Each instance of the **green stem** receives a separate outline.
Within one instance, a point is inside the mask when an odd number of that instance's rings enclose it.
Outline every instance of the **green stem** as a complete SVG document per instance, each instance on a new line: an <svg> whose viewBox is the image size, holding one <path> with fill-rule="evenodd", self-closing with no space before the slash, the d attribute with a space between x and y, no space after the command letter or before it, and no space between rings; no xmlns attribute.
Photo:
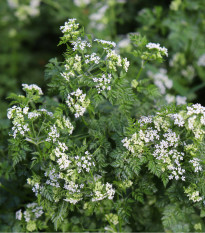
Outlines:
<svg viewBox="0 0 205 233"><path fill-rule="evenodd" d="M141 66L136 78L136 80L138 80L141 74L141 73L145 66L147 62L147 61L142 60L141 62Z"/></svg>
<svg viewBox="0 0 205 233"><path fill-rule="evenodd" d="M83 122L87 127L88 125L88 124L85 120L83 116L81 117L83 118L81 118Z"/></svg>
<svg viewBox="0 0 205 233"><path fill-rule="evenodd" d="M72 135L68 137L72 138L85 137L89 136L89 134L78 134L80 135L75 135L74 136Z"/></svg>
<svg viewBox="0 0 205 233"><path fill-rule="evenodd" d="M110 34L113 40L115 39L117 33L116 32L116 23L115 25L116 21L115 6L115 4L112 4L112 6L110 6L110 15L109 13L110 19L109 18L111 32Z"/></svg>
<svg viewBox="0 0 205 233"><path fill-rule="evenodd" d="M119 222L119 232L122 232L122 225L121 218L122 217L118 216ZM117 196L117 200L119 201L119 193Z"/></svg>
<svg viewBox="0 0 205 233"><path fill-rule="evenodd" d="M44 120L41 125L41 126L37 135L38 138L42 129L42 127L45 121L45 118Z"/></svg>

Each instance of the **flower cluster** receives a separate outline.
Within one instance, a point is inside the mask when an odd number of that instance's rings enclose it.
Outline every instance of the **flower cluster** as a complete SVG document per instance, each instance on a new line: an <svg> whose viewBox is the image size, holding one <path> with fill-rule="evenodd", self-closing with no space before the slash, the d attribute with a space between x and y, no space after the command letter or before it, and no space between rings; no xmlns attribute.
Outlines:
<svg viewBox="0 0 205 233"><path fill-rule="evenodd" d="M40 180L35 178L34 179L28 178L27 181L28 184L32 186L32 190L35 194L35 196L39 196L37 195L42 193L43 186L41 185L40 184Z"/></svg>
<svg viewBox="0 0 205 233"><path fill-rule="evenodd" d="M52 187L60 188L60 186L59 181L58 181L60 177L59 174L54 167L50 166L44 174L48 179L46 180L46 184L49 185L54 186Z"/></svg>
<svg viewBox="0 0 205 233"><path fill-rule="evenodd" d="M79 27L79 25L80 24L76 23L76 19L74 17L73 19L69 19L68 22L65 22L64 26L61 26L60 29L64 35L63 38L65 38L67 40L71 39L75 39L79 34L81 32L77 31Z"/></svg>
<svg viewBox="0 0 205 233"><path fill-rule="evenodd" d="M60 170L64 170L68 168L71 162L68 158L68 155L64 153L67 149L68 151L68 147L65 144L65 143L58 142L58 147L56 147L53 151L53 153L56 157L57 162L59 166Z"/></svg>
<svg viewBox="0 0 205 233"><path fill-rule="evenodd" d="M24 2L13 0L7 0L8 4L8 5L11 9L15 9L15 15L20 21L24 21L24 20L28 19L29 16L32 17L38 16L40 12L40 6L41 0L31 0L27 2L24 1Z"/></svg>
<svg viewBox="0 0 205 233"><path fill-rule="evenodd" d="M27 132L31 131L30 128L29 124L26 122L30 122L28 121L31 120L33 121L42 116L46 116L45 115L53 118L53 113L51 112L49 112L45 109L39 109L32 111L29 112L29 107L23 107L25 108L17 107L15 104L14 106L8 109L7 115L8 119L13 119L12 122L13 125L12 130L13 131L12 136L16 139L17 135L26 136L27 136Z"/></svg>
<svg viewBox="0 0 205 233"><path fill-rule="evenodd" d="M147 155L143 153L148 150L149 150L152 155L155 159L156 164L161 166L162 171L166 171L170 180L173 179L185 181L185 170L184 161L187 160L189 153L192 156L189 149L192 144L187 145L185 140L180 136L181 129L182 127L186 130L193 133L196 141L201 141L203 136L205 133L204 126L204 122L200 124L200 119L203 119L205 114L205 108L198 104L196 104L189 107L188 106L186 111L181 111L177 113L172 113L164 115L158 112L156 116L141 117L138 122L140 126L139 125L139 130L128 138L127 137L122 140L123 146L125 146L130 152L139 157ZM188 159L192 166L192 171L197 172L202 171L202 168L200 164L200 160L198 158ZM179 128L174 128L177 126ZM184 148L184 151L181 149Z"/></svg>
<svg viewBox="0 0 205 233"><path fill-rule="evenodd" d="M205 129L201 126L205 126L205 107L204 107L199 104L195 104L189 107L188 105L187 110L188 121L187 128L189 129L193 132L196 138L199 139L203 137L205 133Z"/></svg>
<svg viewBox="0 0 205 233"><path fill-rule="evenodd" d="M108 74L106 78L106 75L104 74L103 73L102 77L98 78L94 77L96 78L93 78L93 81L97 84L96 87L98 91L98 93L100 93L104 90L111 90L111 88L110 84L112 79L111 74Z"/></svg>
<svg viewBox="0 0 205 233"><path fill-rule="evenodd" d="M57 141L57 138L61 137L60 136L60 135L56 126L57 125L53 125L52 127L51 125L49 132L48 131L48 136L46 140L46 141L50 142L54 142L53 143Z"/></svg>
<svg viewBox="0 0 205 233"><path fill-rule="evenodd" d="M98 42L98 43L103 45L107 47L116 47L116 43L115 42L98 39L93 40L97 42Z"/></svg>
<svg viewBox="0 0 205 233"><path fill-rule="evenodd" d="M100 60L100 59L99 55L98 57L96 53L92 53L91 55L85 55L85 60L86 58L85 62L86 64L91 63L99 64Z"/></svg>
<svg viewBox="0 0 205 233"><path fill-rule="evenodd" d="M60 75L67 81L71 80L70 79L70 76L74 76L74 73L72 72L61 72Z"/></svg>
<svg viewBox="0 0 205 233"><path fill-rule="evenodd" d="M86 5L90 4L91 0L74 0L74 4L79 7L82 7L80 6L84 7Z"/></svg>
<svg viewBox="0 0 205 233"><path fill-rule="evenodd" d="M28 113L28 118L33 120L34 119L38 118L41 114L39 112L35 111L31 112Z"/></svg>
<svg viewBox="0 0 205 233"><path fill-rule="evenodd" d="M204 54L200 56L197 63L198 66L205 66L205 54Z"/></svg>
<svg viewBox="0 0 205 233"><path fill-rule="evenodd" d="M185 192L187 195L190 201L191 200L194 202L198 202L202 200L202 197L199 196L199 191L196 191L195 188L194 188L190 186L187 188L185 188Z"/></svg>
<svg viewBox="0 0 205 233"><path fill-rule="evenodd" d="M67 134L71 135L74 129L74 128L69 119L70 118L66 118L64 115L61 120L59 119L57 119L56 124L57 125L59 129L65 129Z"/></svg>
<svg viewBox="0 0 205 233"><path fill-rule="evenodd" d="M201 160L197 158L193 158L193 159L189 161L193 166L194 167L194 171L197 172L202 171L202 165L201 167L200 162Z"/></svg>
<svg viewBox="0 0 205 233"><path fill-rule="evenodd" d="M143 125L148 123L152 123L152 120L153 116L142 116L139 120L138 122L140 123L140 126L144 126Z"/></svg>
<svg viewBox="0 0 205 233"><path fill-rule="evenodd" d="M154 73L150 71L147 72L147 75L154 80L154 84L157 86L161 94L165 94L166 93L166 89L171 89L173 85L173 83L171 79L170 80L168 76L167 75L167 71L165 69L161 68L159 71L159 73Z"/></svg>
<svg viewBox="0 0 205 233"><path fill-rule="evenodd" d="M106 198L110 199L111 201L114 198L115 190L113 189L111 184L107 183L105 184L107 185L100 183L102 182L98 181L95 184L94 194L92 195L94 196L92 199L93 202L105 199Z"/></svg>
<svg viewBox="0 0 205 233"><path fill-rule="evenodd" d="M70 78L75 77L75 71L80 72L82 69L82 64L81 59L82 61L81 55L80 57L77 53L74 57L70 57L66 59L64 67L65 70L66 71L59 74L67 81L71 80L70 79Z"/></svg>
<svg viewBox="0 0 205 233"><path fill-rule="evenodd" d="M118 69L115 67L123 67L123 68L127 73L128 69L128 68L130 64L128 60L126 59L128 58L121 58L121 56L117 54L114 50L108 49L106 49L107 54L108 68L115 71Z"/></svg>
<svg viewBox="0 0 205 233"><path fill-rule="evenodd" d="M117 47L120 48L125 48L129 46L131 42L129 38L127 37L125 38L124 38L118 42Z"/></svg>
<svg viewBox="0 0 205 233"><path fill-rule="evenodd" d="M106 5L103 1L102 4L98 4L100 3L99 1L97 5L96 3L95 6L95 12L89 15L91 16L89 16L90 22L90 27L93 28L98 28L99 31L103 30L105 27L105 23L102 22L105 17L107 11L109 7L107 3Z"/></svg>
<svg viewBox="0 0 205 233"><path fill-rule="evenodd" d="M65 117L63 117L63 124L67 129L69 134L73 134L72 133L74 129L74 128L69 119Z"/></svg>
<svg viewBox="0 0 205 233"><path fill-rule="evenodd" d="M92 160L92 156L87 150L84 155L85 156L81 156L81 157L77 155L76 157L75 155L75 160L77 167L78 173L81 173L81 171L86 170L84 171L89 172L91 167L94 166L95 166L95 164Z"/></svg>
<svg viewBox="0 0 205 233"><path fill-rule="evenodd" d="M41 89L41 88L34 84L29 85L27 84L22 84L23 88L22 89L28 93L30 92L33 93L35 92L39 95L43 95L43 93Z"/></svg>
<svg viewBox="0 0 205 233"><path fill-rule="evenodd" d="M117 215L112 213L108 214L105 215L106 218L111 224L116 225L119 223L119 220Z"/></svg>
<svg viewBox="0 0 205 233"><path fill-rule="evenodd" d="M29 125L26 123L25 122L24 118L24 114L28 113L28 108L26 107L23 109L19 107L15 106L12 106L14 107L8 109L7 115L8 119L13 119L12 124L13 124L12 131L13 131L12 135L15 139L17 135L25 136L26 134L26 132L30 131Z"/></svg>
<svg viewBox="0 0 205 233"><path fill-rule="evenodd" d="M187 98L185 96L181 96L179 95L175 96L170 94L166 94L165 99L168 104L172 103L176 103L176 105L182 105L186 104L186 102Z"/></svg>
<svg viewBox="0 0 205 233"><path fill-rule="evenodd" d="M79 36L76 41L72 42L73 47L73 51L77 51L76 50L80 51L84 51L86 48L87 47L91 47L91 44L85 40L82 40Z"/></svg>
<svg viewBox="0 0 205 233"><path fill-rule="evenodd" d="M189 81L192 81L195 75L195 70L193 66L189 65L186 67L186 68L181 70L181 74Z"/></svg>
<svg viewBox="0 0 205 233"><path fill-rule="evenodd" d="M64 184L64 189L68 190L70 193L80 193L81 190L79 190L85 186L83 184L81 185L80 186L72 181L69 182Z"/></svg>
<svg viewBox="0 0 205 233"><path fill-rule="evenodd" d="M161 48L159 43L155 44L157 43L148 43L146 46L147 48L151 50L154 49L155 49L161 52L163 54L161 55L166 55L168 58L168 52L167 48L163 47L162 46Z"/></svg>
<svg viewBox="0 0 205 233"><path fill-rule="evenodd" d="M27 208L22 214L22 210L21 209L16 212L16 219L20 220L24 219L27 223L28 222L32 220L35 220L41 217L43 214L44 213L43 208L42 206L38 206L38 204L36 203L29 203L31 204L27 204Z"/></svg>
<svg viewBox="0 0 205 233"><path fill-rule="evenodd" d="M41 108L43 109L38 109L38 113L39 112L43 113L51 117L53 117L53 113L46 110L47 109Z"/></svg>
<svg viewBox="0 0 205 233"><path fill-rule="evenodd" d="M89 104L90 103L89 99L86 99L86 94L83 94L83 91L78 88L77 90L69 94L68 94L66 102L71 111L74 113L76 119L77 118L81 116L85 113L86 109L86 108Z"/></svg>
<svg viewBox="0 0 205 233"><path fill-rule="evenodd" d="M82 193L81 189L85 188L84 187L84 184L79 184L81 185L74 183L76 182L71 181L64 183L64 189L68 191L66 195L67 196L65 200L64 198L64 201L74 204L75 204L81 200L82 200Z"/></svg>

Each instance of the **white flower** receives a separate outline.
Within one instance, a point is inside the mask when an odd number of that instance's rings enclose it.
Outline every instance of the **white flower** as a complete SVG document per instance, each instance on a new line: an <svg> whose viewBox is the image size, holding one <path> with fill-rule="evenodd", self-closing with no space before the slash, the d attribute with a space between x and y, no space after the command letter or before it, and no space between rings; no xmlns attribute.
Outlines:
<svg viewBox="0 0 205 233"><path fill-rule="evenodd" d="M112 200L114 197L115 191L112 187L112 185L107 182L106 185L106 189L108 197L108 199Z"/></svg>
<svg viewBox="0 0 205 233"><path fill-rule="evenodd" d="M91 63L99 64L100 60L100 57L95 54L97 53L93 53L90 55L85 55L86 60L85 61L86 64Z"/></svg>
<svg viewBox="0 0 205 233"><path fill-rule="evenodd" d="M33 111L34 112L29 112L28 114L28 118L31 119L35 119L39 117L40 115L40 113Z"/></svg>
<svg viewBox="0 0 205 233"><path fill-rule="evenodd" d="M186 104L186 102L187 98L185 96L181 96L177 95L176 98L176 103L177 105L181 105Z"/></svg>
<svg viewBox="0 0 205 233"><path fill-rule="evenodd" d="M118 42L118 47L120 48L124 48L130 45L130 39L129 38L126 38L122 39L122 40Z"/></svg>
<svg viewBox="0 0 205 233"><path fill-rule="evenodd" d="M29 85L27 84L22 84L23 88L23 90L27 92L32 91L36 91L38 95L43 95L43 93L41 89L41 88L34 84Z"/></svg>
<svg viewBox="0 0 205 233"><path fill-rule="evenodd" d="M168 104L175 102L175 96L170 94L166 94L165 99Z"/></svg>
<svg viewBox="0 0 205 233"><path fill-rule="evenodd" d="M64 26L61 26L60 29L62 32L63 34L64 32L64 36L68 36L68 38L69 38L74 35L76 35L76 31L79 27L79 24L75 22L76 20L74 17L73 19L69 19L68 22L65 22Z"/></svg>
<svg viewBox="0 0 205 233"><path fill-rule="evenodd" d="M149 49L156 49L162 52L164 52L162 53L168 57L168 52L167 48L163 47L162 46L161 48L159 43L155 44L157 43L149 43L145 46Z"/></svg>
<svg viewBox="0 0 205 233"><path fill-rule="evenodd" d="M60 135L57 129L56 125L54 125L50 127L50 131L48 133L48 138L45 140L49 142L52 141L53 143L56 142L57 138L61 137L60 136Z"/></svg>
<svg viewBox="0 0 205 233"><path fill-rule="evenodd" d="M79 37L78 36L77 40L72 42L72 44L74 47L73 46L73 51L80 50L80 51L84 51L86 47L91 47L91 44L88 42L84 40L83 40Z"/></svg>
<svg viewBox="0 0 205 233"><path fill-rule="evenodd" d="M202 167L199 162L201 161L201 160L197 158L193 158L193 159L189 161L193 166L194 167L194 171L197 172L202 171Z"/></svg>
<svg viewBox="0 0 205 233"><path fill-rule="evenodd" d="M107 77L104 73L101 78L98 78L94 77L93 80L96 84L96 87L98 91L98 93L100 93L104 90L110 90L111 88L109 84L110 84L112 79L111 74L108 74Z"/></svg>
<svg viewBox="0 0 205 233"><path fill-rule="evenodd" d="M204 54L200 56L198 61L197 64L199 66L205 66L205 54Z"/></svg>
<svg viewBox="0 0 205 233"><path fill-rule="evenodd" d="M21 220L22 218L22 210L21 209L17 211L16 214L16 218L17 220Z"/></svg>
<svg viewBox="0 0 205 233"><path fill-rule="evenodd" d="M74 205L81 200L82 200L82 198L78 199L71 198L68 198L64 199L64 201L74 204Z"/></svg>
<svg viewBox="0 0 205 233"><path fill-rule="evenodd" d="M74 4L79 7L84 6L90 4L91 0L74 0Z"/></svg>
<svg viewBox="0 0 205 233"><path fill-rule="evenodd" d="M171 79L170 80L166 73L168 72L166 70L161 68L158 73L154 73L150 71L147 72L147 75L154 80L154 84L158 87L161 94L165 94L166 93L166 89L171 89L173 85L173 83Z"/></svg>
<svg viewBox="0 0 205 233"><path fill-rule="evenodd" d="M116 47L116 43L115 42L98 39L93 40L103 45L114 47Z"/></svg>
<svg viewBox="0 0 205 233"><path fill-rule="evenodd" d="M83 94L82 90L81 90L78 88L77 90L69 94L68 94L66 102L71 111L74 112L74 116L77 118L85 113L86 109L86 108L89 104L90 101L87 99L86 98L86 94Z"/></svg>
<svg viewBox="0 0 205 233"><path fill-rule="evenodd" d="M93 22L101 20L105 14L106 10L107 12L108 7L109 6L105 5L103 6L95 13L94 13L89 16L90 20L91 21L95 21Z"/></svg>

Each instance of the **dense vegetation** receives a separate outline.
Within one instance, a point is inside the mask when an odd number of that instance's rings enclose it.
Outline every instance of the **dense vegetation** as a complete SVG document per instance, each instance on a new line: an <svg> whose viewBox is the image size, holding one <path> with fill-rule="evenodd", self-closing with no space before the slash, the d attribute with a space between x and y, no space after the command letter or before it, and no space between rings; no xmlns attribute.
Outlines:
<svg viewBox="0 0 205 233"><path fill-rule="evenodd" d="M128 232L133 231L167 231L171 232L186 231L205 231L204 151L205 113L203 90L205 83L205 43L204 39L205 25L205 4L203 0L192 1L188 0L159 1L157 5L149 1L95 1L85 0L63 1L37 0L19 1L9 0L0 4L1 49L0 60L1 73L0 82L1 107L0 124L1 131L0 188L0 231L69 231L73 232L92 231Z"/></svg>

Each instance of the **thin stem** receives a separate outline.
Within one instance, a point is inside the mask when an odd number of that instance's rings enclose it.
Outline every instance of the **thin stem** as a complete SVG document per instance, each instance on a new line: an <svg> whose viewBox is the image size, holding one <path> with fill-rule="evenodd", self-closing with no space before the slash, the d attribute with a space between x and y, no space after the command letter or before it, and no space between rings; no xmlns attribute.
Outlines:
<svg viewBox="0 0 205 233"><path fill-rule="evenodd" d="M83 118L81 118L83 122L87 127L88 125L88 124L85 120L83 116L81 117Z"/></svg>
<svg viewBox="0 0 205 233"><path fill-rule="evenodd" d="M141 73L145 66L147 62L147 61L142 60L141 62L141 66L136 78L136 80L138 80L141 74Z"/></svg>
<svg viewBox="0 0 205 233"><path fill-rule="evenodd" d="M38 138L39 136L39 135L42 129L42 127L45 121L45 118L44 120L41 125L41 126L37 135Z"/></svg>
<svg viewBox="0 0 205 233"><path fill-rule="evenodd" d="M90 135L88 134L80 134L78 135L70 135L70 138L75 138L78 137L76 138L84 136L86 137Z"/></svg>

